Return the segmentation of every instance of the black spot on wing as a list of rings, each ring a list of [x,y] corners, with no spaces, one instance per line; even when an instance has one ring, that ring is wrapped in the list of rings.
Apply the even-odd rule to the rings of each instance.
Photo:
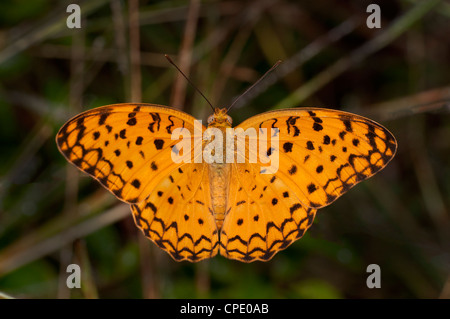
[[[132,126],[136,125],[137,121],[135,117],[130,118],[127,122],[127,125]]]
[[[164,144],[164,140],[159,139],[155,139],[154,142],[154,144],[157,150],[159,150],[163,148]]]
[[[131,184],[133,184],[131,185],[137,189],[139,189],[141,185],[140,181],[138,179],[134,179]]]
[[[175,124],[174,123],[172,119],[172,118],[171,114],[169,117],[168,115],[168,120],[169,120],[171,124],[166,127],[166,129],[167,133],[172,134],[172,129]]]
[[[103,125],[106,121],[106,120],[110,114],[109,112],[104,112],[100,117],[98,124],[101,125]]]
[[[283,144],[283,149],[285,153],[292,152],[292,150],[293,144],[291,142],[287,142]]]
[[[348,120],[343,120],[344,126],[345,126],[345,130],[350,133],[353,132],[352,125],[351,126],[351,121],[347,119]]]
[[[313,130],[318,131],[319,131],[323,130],[323,126],[322,125],[318,123],[314,123],[313,126]]]
[[[307,187],[308,193],[310,194],[317,190],[316,184],[315,186],[313,183],[310,183]]]
[[[292,165],[288,172],[290,175],[294,175],[297,171],[297,167],[296,165]]]
[[[161,118],[159,114],[157,113],[149,113],[152,118],[153,122],[150,123],[148,127],[148,128],[153,134],[155,131],[155,125],[158,132],[160,129]]]
[[[295,125],[297,120],[300,117],[296,117],[292,116],[288,118],[286,122],[288,134],[291,134],[291,130],[293,130],[293,136],[295,137],[299,135],[300,133],[300,129]]]

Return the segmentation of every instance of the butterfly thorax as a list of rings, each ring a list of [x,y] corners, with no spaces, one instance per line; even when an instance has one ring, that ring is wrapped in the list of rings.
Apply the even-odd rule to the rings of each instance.
[[[208,128],[216,128],[222,131],[224,149],[223,152],[224,155],[222,163],[214,163],[208,164],[209,179],[211,199],[214,217],[215,217],[218,229],[220,229],[226,214],[226,205],[228,198],[231,170],[231,164],[227,163],[225,159],[226,152],[225,148],[226,142],[225,138],[226,136],[226,129],[231,128],[232,122],[231,117],[226,114],[226,108],[221,109],[216,108],[214,114],[208,118]]]
[[[207,119],[208,127],[222,128],[226,129],[227,127],[231,129],[232,122],[232,118],[228,115],[227,114],[227,110],[226,108],[218,109],[220,108],[215,108],[214,113],[213,115],[209,116],[208,121]]]

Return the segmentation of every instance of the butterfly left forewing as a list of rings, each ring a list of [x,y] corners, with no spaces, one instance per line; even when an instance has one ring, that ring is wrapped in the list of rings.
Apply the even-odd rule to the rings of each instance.
[[[279,166],[274,175],[285,183],[299,199],[303,205],[313,208],[319,208],[330,204],[355,185],[373,175],[386,166],[395,154],[397,146],[394,136],[384,127],[373,121],[358,115],[340,111],[316,108],[297,108],[263,113],[246,120],[238,126],[244,129],[250,128],[261,129],[276,129],[279,142]],[[274,154],[270,154],[269,158],[273,158]]]

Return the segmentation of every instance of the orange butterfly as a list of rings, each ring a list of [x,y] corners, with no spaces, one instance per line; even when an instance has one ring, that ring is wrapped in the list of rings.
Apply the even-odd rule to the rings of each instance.
[[[279,168],[274,174],[260,174],[266,165],[259,161],[251,163],[248,154],[235,154],[245,157],[244,163],[195,163],[194,148],[200,146],[194,128],[195,118],[181,111],[163,106],[148,104],[115,104],[94,109],[80,114],[69,121],[58,132],[56,139],[58,147],[67,160],[96,179],[119,199],[130,204],[136,224],[146,236],[178,261],[185,260],[194,262],[220,254],[228,258],[248,262],[259,260],[266,261],[301,237],[312,224],[317,209],[330,204],[356,184],[379,172],[394,157],[397,146],[395,138],[386,128],[371,120],[351,113],[319,108],[296,108],[268,112],[252,117],[236,127],[244,129],[278,129],[279,149],[266,149],[267,157],[272,157],[277,150],[279,157]],[[178,127],[191,133],[191,161],[175,163],[172,159],[174,153],[178,154],[177,141],[172,139],[172,134]],[[216,109],[208,121],[208,127],[224,131],[232,125],[226,109]],[[208,143],[200,138],[201,148],[205,148]],[[202,126],[200,131],[205,132],[207,128]]]

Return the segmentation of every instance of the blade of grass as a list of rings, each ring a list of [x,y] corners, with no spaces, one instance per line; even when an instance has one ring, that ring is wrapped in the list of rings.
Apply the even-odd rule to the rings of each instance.
[[[380,33],[380,35],[369,41],[354,51],[349,55],[339,60],[316,76],[277,104],[273,109],[287,108],[297,106],[325,85],[356,64],[360,63],[372,54],[381,49],[396,39],[405,32],[415,23],[439,4],[442,0],[430,0],[428,1],[421,1],[391,24],[387,29]]]
[[[0,53],[0,65],[4,63],[19,53],[37,43],[39,43],[57,34],[61,31],[67,29],[66,20],[68,15],[65,12],[66,6],[61,6],[48,16],[55,17],[50,19],[47,17],[36,23],[36,27],[31,29],[29,33],[24,35],[17,39],[12,43],[6,45],[6,46]],[[107,0],[97,0],[95,1],[85,1],[82,5],[82,12],[84,16],[87,16],[95,11],[108,2]]]
[[[230,36],[231,32],[248,24],[258,20],[261,15],[271,6],[275,5],[276,2],[269,0],[262,0],[253,3],[252,6],[241,8],[238,14],[233,16],[224,24],[213,30],[204,40],[199,42],[195,47],[193,51],[192,63],[195,63],[199,61],[207,54],[213,50]]]
[[[85,33],[83,29],[73,32],[71,48],[70,73],[69,94],[69,109],[75,113],[80,113],[82,109],[84,87],[85,63]],[[70,298],[72,290],[68,288],[66,283],[67,275],[66,269],[68,264],[72,263],[74,255],[73,246],[78,247],[78,260],[83,265],[90,265],[87,252],[85,246],[80,243],[80,239],[74,242],[69,244],[61,249],[60,256],[60,269],[58,291],[58,298],[63,299]],[[62,214],[69,217],[72,214],[78,214],[78,203],[79,173],[72,165],[67,165],[66,176],[64,205]],[[86,283],[93,278],[83,276],[83,280],[84,286],[95,287],[94,282]],[[90,271],[82,266],[83,273],[87,273]],[[82,24],[85,24],[85,20],[82,20]],[[82,291],[84,294],[85,290],[83,287]]]
[[[211,101],[219,101],[226,87],[228,81],[232,73],[236,66],[237,62],[241,56],[242,51],[250,36],[253,28],[255,24],[249,23],[248,25],[240,29],[238,33],[234,38],[227,53],[223,59],[220,65],[218,75],[215,80],[212,88]],[[221,103],[216,105],[229,105],[230,101],[227,101],[226,104]]]
[[[200,7],[200,0],[191,0],[190,3],[185,26],[185,30],[179,54],[179,61],[178,63],[179,67],[188,78],[190,73],[190,68],[192,61],[192,49],[195,39],[198,20]],[[182,109],[185,101],[187,81],[182,75],[178,73],[173,87],[171,101],[171,106]]]
[[[81,276],[81,289],[84,296],[88,299],[98,299],[98,292],[92,272],[92,268],[90,260],[85,242],[81,240],[77,240],[74,245],[74,249],[76,258],[80,263],[80,267],[82,270],[83,276]],[[65,277],[68,275],[65,273]]]
[[[69,219],[65,215],[61,215],[50,221],[28,235],[20,239],[0,252],[0,277],[22,266],[57,250],[78,238],[84,237],[101,228],[116,222],[121,219],[130,216],[130,210],[128,205],[120,204],[112,208],[100,213],[92,209],[88,214],[79,214]]]
[[[16,178],[34,159],[36,154],[39,150],[48,140],[52,135],[52,129],[44,118],[41,122],[37,123],[33,129],[22,144],[17,150],[18,154],[13,156],[14,160],[9,167],[8,172],[0,179],[0,202],[3,202],[9,191],[11,184]],[[2,218],[1,210],[0,212],[0,218]]]
[[[142,100],[142,84],[140,68],[141,68],[140,55],[140,41],[139,18],[139,0],[131,0],[129,3],[129,23],[130,55],[130,71],[131,101],[133,102],[140,103]]]
[[[279,65],[276,71],[271,73],[235,105],[236,109],[248,104],[252,100],[259,96],[262,93],[267,90],[267,88],[281,80],[285,76],[293,72],[306,62],[314,57],[324,50],[333,43],[336,42],[356,29],[358,18],[355,16],[348,19],[322,36],[312,42],[300,51]]]
[[[412,116],[415,115],[428,112],[450,112],[450,86],[439,88],[437,88],[420,92],[388,101],[371,105],[366,109],[370,110],[365,115],[381,120],[380,121],[394,120]]]

